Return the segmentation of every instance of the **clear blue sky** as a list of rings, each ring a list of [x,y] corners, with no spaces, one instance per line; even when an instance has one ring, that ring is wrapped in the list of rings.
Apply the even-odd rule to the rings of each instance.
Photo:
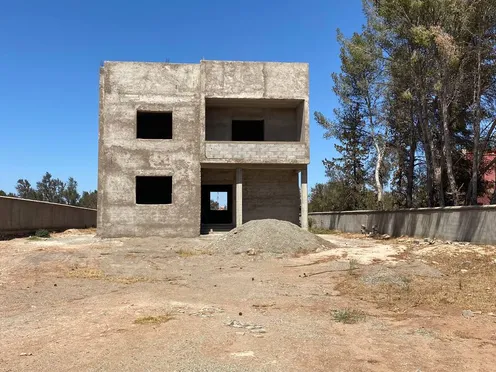
[[[311,156],[308,179],[311,185],[325,180],[322,159],[335,154],[333,143],[322,138],[322,131],[313,120],[313,111],[318,110],[330,115],[337,102],[331,89],[330,73],[339,70],[339,48],[336,42],[336,29],[340,28],[347,35],[360,30],[363,19],[360,0],[336,1],[255,0],[249,1],[196,1],[156,0],[124,1],[108,0],[98,1],[27,0],[3,2],[0,17],[0,189],[13,193],[18,178],[27,178],[33,185],[47,171],[64,180],[72,176],[78,181],[80,190],[97,189],[98,74],[101,60],[135,61],[161,61],[197,63],[202,59],[225,60],[309,62],[310,66]]]

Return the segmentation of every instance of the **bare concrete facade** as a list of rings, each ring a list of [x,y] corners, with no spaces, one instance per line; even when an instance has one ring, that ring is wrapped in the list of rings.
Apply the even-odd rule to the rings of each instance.
[[[106,62],[101,69],[100,82],[99,168],[98,189],[98,234],[105,237],[158,235],[191,237],[199,235],[201,229],[217,225],[217,215],[221,216],[222,225],[229,228],[254,219],[277,218],[308,226],[306,213],[299,219],[300,210],[306,212],[306,188],[306,171],[309,160],[308,85],[308,65],[300,63],[236,62],[202,61],[198,64]],[[161,138],[143,138],[140,134],[140,117],[143,113],[162,116],[163,123],[171,126],[170,131]],[[208,211],[206,198],[209,190],[227,192],[229,199],[229,209],[218,213]],[[164,182],[159,190],[171,195],[157,202],[147,197],[158,189],[146,185],[159,179]],[[305,184],[299,186],[299,177]]]

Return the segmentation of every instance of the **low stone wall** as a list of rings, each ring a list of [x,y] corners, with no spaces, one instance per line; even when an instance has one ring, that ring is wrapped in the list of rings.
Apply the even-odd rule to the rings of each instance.
[[[62,230],[72,228],[84,228],[96,226],[96,210],[53,203],[8,197],[0,197],[0,235],[22,234],[32,232],[39,229],[56,230]]]
[[[496,244],[496,206],[476,206],[408,209],[393,211],[369,211],[319,212],[309,213],[309,218],[313,219],[313,227],[359,233],[363,224],[370,231],[374,225],[381,234],[388,234],[392,236],[411,236],[453,241],[463,241],[484,244]]]

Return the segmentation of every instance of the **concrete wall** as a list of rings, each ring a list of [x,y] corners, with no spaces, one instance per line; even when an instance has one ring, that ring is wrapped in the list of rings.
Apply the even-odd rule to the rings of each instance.
[[[102,69],[100,107],[98,213],[98,234],[105,237],[162,235],[163,236],[195,236],[199,235],[200,217],[200,160],[199,156],[200,128],[200,65],[153,63],[111,63],[106,63]],[[138,109],[157,111],[173,111],[173,138],[169,140],[136,139],[136,113]],[[135,176],[172,176],[172,204],[160,205],[137,205],[135,198]]]
[[[219,106],[221,100],[244,100],[248,102],[260,101],[260,105],[267,105],[263,102],[279,100],[281,104],[284,102],[294,104],[291,108],[296,110],[296,126],[295,131],[299,134],[298,138],[306,152],[299,163],[309,164],[309,103],[308,99],[309,87],[309,73],[308,64],[303,63],[251,62],[201,61],[202,87],[202,103],[201,115],[202,131],[201,136],[202,140],[201,149],[202,162],[211,163],[212,147],[204,140],[206,136],[205,129],[207,107],[215,100]],[[260,161],[249,156],[245,159],[241,156],[236,156],[234,160],[228,157],[226,158],[227,162],[252,163],[259,163]],[[265,162],[283,164],[284,160],[274,159]],[[287,163],[292,163],[290,158]],[[289,151],[286,155],[292,155]]]
[[[264,141],[300,141],[300,134],[297,128],[301,128],[301,124],[297,125],[297,108],[254,108],[206,107],[206,141],[231,141],[232,135],[232,120],[264,120]]]
[[[307,164],[309,160],[308,135],[308,65],[299,63],[275,63],[203,61],[199,64],[143,63],[137,62],[106,62],[101,70],[100,79],[99,167],[98,188],[98,235],[105,237],[132,236],[196,236],[200,233],[201,163],[252,163]],[[266,103],[276,100],[281,104],[290,104],[297,112],[293,115],[299,123],[291,122],[296,130],[301,129],[301,142],[277,143],[264,143],[265,147],[238,145],[220,149],[227,156],[219,159],[215,154],[218,142],[205,146],[205,112],[207,99],[255,100],[266,108]],[[160,205],[137,205],[135,195],[135,176],[172,176],[172,204]],[[136,114],[137,110],[148,111],[165,111],[173,113],[173,138],[168,140],[136,139]],[[283,195],[289,192],[286,185],[267,185],[263,183],[262,190],[282,190]],[[265,208],[270,217],[274,215],[272,208]],[[264,197],[269,205],[275,198]],[[294,211],[286,206],[291,212],[289,218],[294,219]],[[241,148],[245,146],[242,156],[237,155]],[[267,133],[276,138],[275,130]],[[206,147],[210,157],[206,157]]]
[[[0,196],[0,235],[7,235],[11,234],[32,232],[39,229],[56,230],[62,230],[72,228],[84,228],[96,226],[96,210],[65,205],[24,199],[7,197]]]
[[[207,142],[205,145],[205,153],[204,162],[213,163],[240,163],[263,164],[307,164],[309,160],[306,145],[302,143],[295,142],[291,143],[244,142]]]
[[[471,206],[466,207],[424,208],[393,211],[358,211],[310,213],[308,217],[314,220],[314,227],[317,227],[348,232],[359,232],[362,224],[370,230],[376,224],[379,232],[388,234],[392,236],[405,236],[426,237],[454,241],[464,241],[483,244],[496,244],[496,230],[495,226],[496,214],[496,206]]]
[[[253,220],[271,218],[289,221],[295,224],[299,225],[299,216],[300,200],[298,180],[298,172],[294,170],[264,169],[243,169],[243,223]]]

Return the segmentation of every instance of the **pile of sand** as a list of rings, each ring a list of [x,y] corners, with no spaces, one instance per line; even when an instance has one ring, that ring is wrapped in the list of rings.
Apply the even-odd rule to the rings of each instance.
[[[261,253],[291,254],[300,253],[307,253],[334,248],[331,243],[289,222],[272,219],[250,221],[222,236],[211,244],[206,248],[217,252],[233,253],[237,254],[242,253],[256,254]]]

